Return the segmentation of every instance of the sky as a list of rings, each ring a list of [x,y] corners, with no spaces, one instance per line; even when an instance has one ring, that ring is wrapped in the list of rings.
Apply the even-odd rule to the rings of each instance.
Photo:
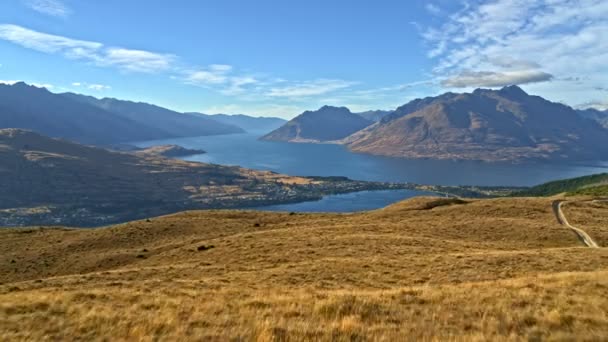
[[[429,1],[373,0],[178,0],[1,0],[0,5],[0,83],[23,81],[57,92],[73,92],[152,103],[183,112],[244,114],[290,118],[304,111],[327,105],[346,106],[355,111],[394,108],[416,98],[437,95],[447,91],[464,92],[480,87],[493,88],[516,84],[528,92],[576,107],[608,108],[608,0],[433,0]]]

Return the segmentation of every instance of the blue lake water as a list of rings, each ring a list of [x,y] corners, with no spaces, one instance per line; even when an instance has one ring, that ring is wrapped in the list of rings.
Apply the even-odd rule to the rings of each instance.
[[[241,134],[170,139],[141,142],[136,145],[143,147],[162,144],[174,144],[189,148],[205,149],[206,154],[191,156],[183,158],[187,160],[228,165],[237,165],[248,168],[273,171],[290,175],[311,176],[344,176],[358,180],[397,182],[413,182],[423,184],[458,185],[491,185],[530,186],[553,180],[580,176],[608,171],[608,163],[577,164],[529,163],[522,164],[440,160],[411,160],[352,153],[342,146],[329,144],[298,144],[260,141],[256,139],[262,134],[247,133]],[[328,196],[321,201],[295,204],[274,207],[290,211],[324,211],[330,207],[340,212],[379,208],[396,201],[417,195],[417,192],[364,192],[357,194]]]
[[[318,201],[312,201],[290,204],[274,205],[270,206],[251,208],[256,210],[271,211],[302,212],[351,212],[371,210],[385,207],[391,204],[405,199],[422,195],[429,195],[429,193],[407,190],[382,190],[378,191],[364,191],[352,193],[327,196]]]

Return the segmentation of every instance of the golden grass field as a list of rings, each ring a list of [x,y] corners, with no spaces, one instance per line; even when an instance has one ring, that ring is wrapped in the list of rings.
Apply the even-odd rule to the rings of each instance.
[[[574,233],[558,223],[552,211],[552,199],[526,198],[475,200],[450,204],[436,198],[416,198],[376,211],[353,214],[299,214],[240,211],[193,211],[98,229],[32,228],[0,229],[0,340],[125,340],[282,341],[509,340],[608,340],[608,248],[584,248]],[[572,225],[585,229],[601,246],[605,245],[608,205],[570,203],[563,209]]]

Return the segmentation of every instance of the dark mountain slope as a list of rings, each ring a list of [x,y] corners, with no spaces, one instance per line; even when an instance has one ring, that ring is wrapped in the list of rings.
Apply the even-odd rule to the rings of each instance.
[[[588,109],[580,110],[576,111],[582,116],[593,120],[597,122],[604,127],[608,129],[608,110],[601,111],[596,109],[590,108]]]
[[[69,139],[89,144],[100,144],[138,140],[152,139],[158,137],[164,137],[168,136],[162,129],[139,123],[95,106],[82,102],[70,100],[59,95],[51,93],[45,89],[27,85],[22,82],[11,86],[7,85],[0,85],[0,128],[21,128],[33,130],[51,136]]]
[[[337,107],[325,106],[316,111],[307,111],[288,122],[278,129],[261,138],[264,140],[275,141],[298,142],[318,142],[339,140],[372,124],[372,121],[363,118],[351,112],[348,108],[342,107]]]
[[[235,126],[217,122],[204,116],[182,114],[153,105],[112,99],[99,100],[93,97],[70,93],[62,94],[51,93],[46,88],[39,88],[22,83],[11,85],[0,85],[0,128],[18,128],[32,130],[48,136],[72,140],[87,144],[103,145],[134,141],[190,136],[224,134],[244,132]]]
[[[158,106],[146,103],[121,100],[110,98],[97,99],[93,97],[80,95],[72,93],[65,93],[60,96],[92,105],[138,123],[152,126],[164,130],[167,136],[176,137],[214,135],[238,133],[244,132],[242,129],[233,125],[218,122],[202,115],[190,113],[186,114],[180,113]]]

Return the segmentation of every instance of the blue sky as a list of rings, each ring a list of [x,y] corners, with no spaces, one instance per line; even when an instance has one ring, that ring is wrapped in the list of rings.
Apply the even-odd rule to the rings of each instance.
[[[393,108],[417,97],[432,96],[447,91],[469,91],[477,87],[498,87],[517,83],[529,92],[574,106],[607,108],[608,101],[608,0],[504,0],[366,1],[194,0],[115,0],[93,1],[67,0],[3,0],[0,4],[0,83],[11,83],[20,80],[46,87],[55,92],[72,91],[100,97],[113,97],[154,103],[181,111],[238,113],[289,118],[307,109],[314,109],[326,104],[347,106],[356,111]]]

